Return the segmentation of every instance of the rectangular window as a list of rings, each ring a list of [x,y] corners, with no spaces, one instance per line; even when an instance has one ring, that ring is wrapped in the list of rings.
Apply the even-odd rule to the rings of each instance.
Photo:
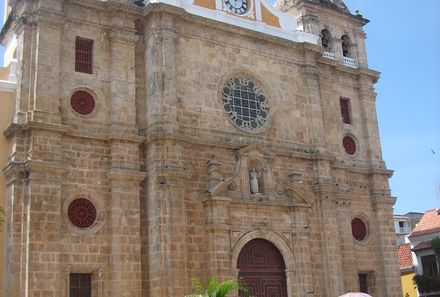
[[[351,124],[350,110],[350,106],[349,99],[344,98],[340,98],[340,103],[341,115],[342,123],[349,124]]]
[[[436,260],[436,256],[434,255],[430,255],[426,256],[422,256],[421,258],[423,273],[423,275],[434,276],[438,276],[439,274],[439,272]]]
[[[92,66],[93,62],[93,40],[86,39],[77,37],[76,39],[75,58],[75,71],[85,73],[92,74],[93,72]]]
[[[368,288],[368,274],[360,274],[358,275],[359,283],[359,291],[365,293],[369,293]]]
[[[87,273],[71,273],[70,276],[70,280],[69,297],[91,297],[91,274]]]

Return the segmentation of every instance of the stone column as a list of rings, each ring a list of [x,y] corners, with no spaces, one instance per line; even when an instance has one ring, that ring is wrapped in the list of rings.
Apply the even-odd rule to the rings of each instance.
[[[336,60],[340,62],[342,64],[344,64],[344,59],[342,47],[342,40],[340,37],[342,36],[336,37],[336,35],[333,39],[333,44],[335,56]]]

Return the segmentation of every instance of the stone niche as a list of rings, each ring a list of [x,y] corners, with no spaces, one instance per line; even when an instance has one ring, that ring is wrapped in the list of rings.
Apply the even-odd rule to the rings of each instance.
[[[314,197],[310,196],[312,191],[308,189],[301,180],[301,173],[297,172],[293,172],[284,178],[280,179],[275,179],[273,172],[272,161],[276,158],[275,154],[265,147],[261,145],[254,144],[241,149],[237,153],[237,160],[234,175],[223,178],[220,169],[221,164],[214,158],[208,162],[208,194],[212,199],[221,198],[237,202],[260,202],[290,206],[310,206]]]

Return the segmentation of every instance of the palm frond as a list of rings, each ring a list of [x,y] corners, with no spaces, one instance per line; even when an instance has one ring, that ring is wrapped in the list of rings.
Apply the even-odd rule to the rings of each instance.
[[[232,291],[240,288],[239,281],[235,279],[231,279],[233,280],[229,280],[225,281],[218,285],[216,297],[224,297]]]
[[[212,294],[215,293],[217,288],[219,285],[219,281],[214,277],[213,277],[209,280],[208,285],[206,290],[206,294],[209,296],[214,297],[216,296]]]
[[[225,297],[234,290],[239,290],[244,297],[251,297],[249,291],[243,282],[239,279],[235,279],[227,280],[221,283],[220,283],[216,277],[212,277],[205,288],[201,280],[199,279],[192,279],[192,284],[196,292],[190,295],[186,295],[185,297]]]
[[[201,280],[196,278],[193,278],[192,281],[192,285],[195,290],[195,295],[202,295],[205,290],[205,289]],[[196,297],[194,296],[188,296],[191,297]]]

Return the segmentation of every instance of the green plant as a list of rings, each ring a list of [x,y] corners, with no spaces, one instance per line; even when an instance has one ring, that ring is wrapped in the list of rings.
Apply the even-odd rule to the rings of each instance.
[[[413,278],[413,283],[417,285],[417,288],[420,293],[427,293],[440,290],[440,277],[438,276],[419,275],[415,275]]]
[[[431,244],[434,250],[436,257],[438,263],[440,264],[440,239],[439,237],[435,237],[437,238],[432,239]]]
[[[209,281],[206,287],[205,287],[200,279],[193,279],[192,283],[195,290],[195,293],[185,296],[186,297],[224,297],[228,295],[231,291],[235,290],[239,290],[242,294],[242,296],[251,297],[247,288],[241,280],[237,279],[227,280],[221,283],[213,276]]]

